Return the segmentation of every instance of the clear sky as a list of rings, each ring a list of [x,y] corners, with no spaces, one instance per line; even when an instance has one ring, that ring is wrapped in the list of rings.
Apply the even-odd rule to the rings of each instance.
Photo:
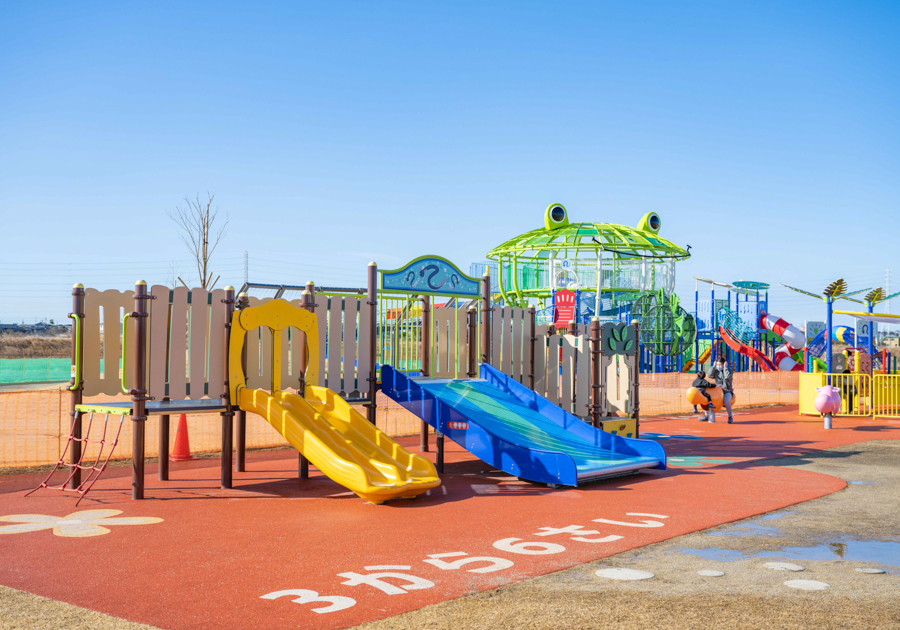
[[[678,291],[693,304],[693,276],[790,284],[817,291],[841,275],[853,289],[884,285],[887,267],[900,288],[900,2],[647,2],[517,3],[322,2],[1,3],[0,15],[0,322],[65,317],[74,281],[101,288],[127,288],[138,278],[163,283],[171,261],[190,284],[198,278],[167,214],[186,195],[213,192],[230,228],[213,267],[226,283],[241,285],[244,251],[249,252],[251,281],[362,285],[367,261],[391,268],[426,252],[445,255],[465,269],[496,244],[540,225],[543,210],[551,201],[565,204],[572,220],[635,224],[649,210],[662,215],[662,236],[692,248],[693,259],[678,266]],[[798,323],[824,315],[820,302],[781,290],[772,293],[771,312]]]

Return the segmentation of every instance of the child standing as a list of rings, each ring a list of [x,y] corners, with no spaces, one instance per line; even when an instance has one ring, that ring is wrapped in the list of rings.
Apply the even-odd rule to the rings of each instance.
[[[733,372],[728,366],[727,360],[721,355],[716,361],[712,370],[709,376],[716,381],[717,385],[722,388],[723,392],[724,405],[728,414],[728,424],[733,423],[733,416],[731,402],[734,396],[733,391]]]

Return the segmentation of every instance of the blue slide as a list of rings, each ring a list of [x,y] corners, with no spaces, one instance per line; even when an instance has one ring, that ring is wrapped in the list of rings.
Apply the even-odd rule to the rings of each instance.
[[[648,468],[666,469],[666,454],[656,441],[620,437],[594,428],[489,365],[481,364],[479,379],[434,379],[412,376],[387,366],[382,367],[382,391],[389,397],[483,461],[512,475],[535,482],[568,486]]]

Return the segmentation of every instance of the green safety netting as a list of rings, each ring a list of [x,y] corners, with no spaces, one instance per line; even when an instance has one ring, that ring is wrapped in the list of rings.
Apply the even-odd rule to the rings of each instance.
[[[24,383],[48,381],[66,381],[70,379],[70,373],[71,360],[67,358],[24,358],[20,359],[0,359],[0,384]]]
[[[640,335],[642,344],[657,356],[678,356],[692,346],[696,333],[694,317],[681,308],[679,299],[674,293],[668,294],[662,289],[643,292],[632,307],[632,315],[640,320]]]

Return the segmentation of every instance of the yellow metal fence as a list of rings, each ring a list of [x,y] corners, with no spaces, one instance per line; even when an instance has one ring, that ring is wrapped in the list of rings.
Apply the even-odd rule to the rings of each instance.
[[[815,373],[800,373],[800,413],[808,415],[820,415],[815,408],[815,400],[819,389],[829,383],[839,391],[842,403],[840,411],[835,416],[858,417],[900,417],[900,375],[887,375],[877,374],[873,376],[861,373],[837,374]]]
[[[884,375],[880,374],[874,376],[872,385],[873,407],[875,415],[883,417],[900,418],[900,375]]]

